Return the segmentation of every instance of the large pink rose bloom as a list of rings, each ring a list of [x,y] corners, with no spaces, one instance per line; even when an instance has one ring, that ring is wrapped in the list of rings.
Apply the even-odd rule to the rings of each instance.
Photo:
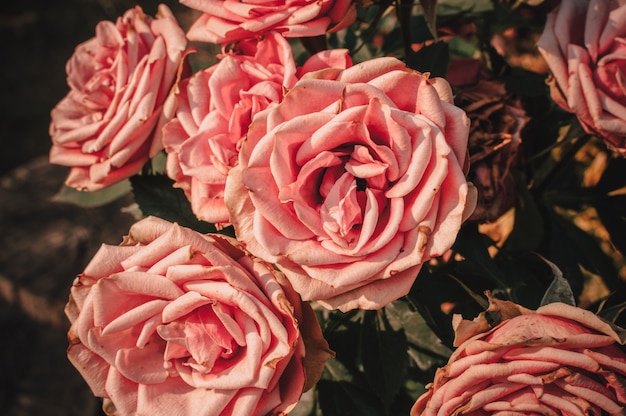
[[[493,300],[487,313],[492,320],[488,320],[485,312],[473,321],[457,321],[457,336],[462,335],[461,344],[451,357],[447,365],[437,370],[434,382],[426,393],[418,399],[411,412],[411,416],[504,415],[544,415],[548,416],[599,415],[622,416],[626,402],[626,355],[622,346],[626,335],[622,329],[615,327],[589,311],[562,303],[553,303],[532,311],[507,302]],[[501,319],[490,329],[494,317]]]
[[[255,114],[282,99],[284,91],[292,87],[302,73],[329,67],[345,68],[352,65],[347,50],[339,49],[322,52],[313,56],[300,68],[296,67],[291,48],[286,39],[276,32],[270,32],[258,40],[248,40],[239,42],[234,49],[222,55],[220,62],[180,82],[176,96],[177,102],[176,116],[163,128],[163,141],[167,155],[167,173],[185,193],[191,204],[192,211],[199,219],[222,226],[229,223],[229,216],[223,197],[227,174],[237,162],[240,145]]]
[[[537,45],[547,62],[553,75],[550,81],[551,96],[559,106],[575,114],[587,132],[594,133],[603,138],[610,147],[626,155],[626,67],[626,2],[622,1],[590,0],[565,0],[548,16],[543,33]]]
[[[275,415],[288,413],[299,400],[301,393],[317,382],[325,361],[332,355],[310,306],[302,302],[281,274],[272,267],[249,256],[230,238],[217,235],[204,235],[154,217],[150,217],[135,224],[121,246],[104,245],[74,283],[66,312],[71,322],[68,355],[96,395],[105,399],[103,408],[107,414],[130,415]]]
[[[170,10],[161,4],[156,19],[146,16],[139,6],[129,10],[115,22],[104,21],[97,24],[95,37],[78,46],[66,66],[68,84],[71,90],[51,112],[50,134],[53,144],[50,153],[50,163],[72,167],[66,184],[77,189],[95,191],[111,185],[137,173],[147,161],[163,148],[157,133],[168,114],[164,109],[164,103],[173,84],[186,44],[185,35]]]
[[[188,38],[193,41],[216,43],[229,43],[240,39],[251,38],[271,30],[279,31],[284,37],[306,37],[322,35],[328,32],[340,30],[352,24],[356,18],[356,4],[351,0],[311,0],[297,1],[289,0],[267,1],[211,0],[180,0],[181,3],[203,13],[200,17],[196,20],[187,33]]]
[[[242,145],[238,166],[231,170],[227,181],[225,198],[237,236],[253,254],[278,265],[305,300],[317,300],[327,307],[345,310],[356,308],[377,309],[407,293],[424,261],[445,252],[453,243],[462,222],[475,203],[464,172],[469,122],[464,112],[452,104],[450,88],[444,79],[429,79],[427,75],[411,70],[396,58],[380,58],[367,61],[345,70],[329,69],[306,74],[285,96],[281,103],[257,114]]]

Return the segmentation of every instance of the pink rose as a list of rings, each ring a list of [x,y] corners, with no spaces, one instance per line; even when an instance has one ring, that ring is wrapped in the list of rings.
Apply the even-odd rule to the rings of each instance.
[[[377,309],[407,293],[423,262],[446,251],[453,244],[461,224],[473,207],[473,197],[465,178],[469,121],[464,112],[453,105],[450,87],[445,80],[428,76],[409,69],[396,58],[380,58],[367,61],[345,70],[326,70],[306,74],[285,96],[281,103],[258,114],[253,121],[239,155],[239,165],[230,171],[226,186],[225,198],[237,236],[253,254],[278,265],[305,300],[315,300],[330,308],[350,309],[355,308]]]
[[[351,0],[258,1],[219,0],[180,0],[181,3],[203,13],[189,29],[187,36],[191,41],[207,42],[221,44],[254,37],[270,30],[276,30],[286,37],[306,37],[322,35],[328,32],[341,30],[354,22],[356,18],[356,4]]]
[[[455,318],[457,336],[462,343],[452,355],[447,365],[437,370],[434,382],[426,393],[417,400],[411,412],[412,416],[446,415],[519,415],[533,414],[550,416],[573,415],[623,415],[626,402],[626,354],[619,344],[624,344],[624,331],[604,321],[590,311],[560,303],[552,303],[532,311],[509,302],[491,299],[491,307],[472,322]]]
[[[269,32],[259,40],[248,40],[239,42],[234,49],[222,55],[220,62],[180,82],[176,96],[177,102],[176,117],[166,124],[163,130],[163,141],[167,155],[167,173],[185,193],[191,204],[192,211],[199,219],[222,226],[229,223],[229,215],[223,200],[224,188],[229,170],[236,164],[240,145],[255,114],[282,99],[284,90],[292,88],[302,71],[309,71],[335,66],[342,68],[350,66],[351,62],[347,50],[338,49],[317,54],[310,58],[302,68],[297,68],[288,41],[276,32]]]
[[[163,110],[165,100],[173,84],[186,44],[185,35],[170,10],[165,5],[161,5],[156,19],[146,16],[139,6],[129,10],[115,23],[104,21],[97,24],[95,37],[79,45],[67,64],[66,71],[70,91],[51,112],[50,134],[53,144],[50,153],[50,163],[73,167],[65,184],[78,189],[95,191],[109,186],[139,172],[143,165],[163,148],[156,134],[161,119],[167,116]]]
[[[560,6],[548,15],[543,33],[537,44],[553,75],[549,81],[551,94],[555,102],[564,109],[575,114],[587,132],[596,134],[604,139],[608,146],[626,156],[626,95],[624,91],[626,62],[626,3],[601,0],[569,0],[561,2]]]
[[[148,217],[134,225],[120,246],[103,246],[73,285],[66,312],[71,322],[68,356],[97,396],[105,398],[104,408],[107,413],[125,415],[249,415],[284,414],[294,407],[304,389],[311,387],[319,378],[325,361],[332,355],[310,306],[303,302],[274,268],[247,255],[234,240],[218,235],[204,235],[154,217]]]

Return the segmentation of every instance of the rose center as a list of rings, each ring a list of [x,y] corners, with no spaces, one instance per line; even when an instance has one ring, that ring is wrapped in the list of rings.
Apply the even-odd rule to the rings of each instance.
[[[362,192],[366,190],[367,186],[367,182],[365,179],[356,177],[358,178],[355,178],[357,190],[358,191]]]
[[[324,199],[320,209],[320,214],[325,231],[335,243],[344,248],[354,248],[359,240],[364,221],[374,213],[380,213],[384,208],[375,196],[388,185],[385,174],[388,166],[375,158],[367,147],[362,145],[355,145],[350,152],[341,151],[345,154],[341,158],[345,160],[343,166],[336,166],[325,174],[320,190]]]
[[[626,59],[623,58],[626,56],[626,42],[616,39],[611,49],[599,60],[593,76],[596,85],[600,86],[602,91],[618,102],[623,104],[626,103],[626,80],[624,75],[626,71]]]
[[[207,374],[213,371],[224,360],[228,361],[237,357],[240,349],[235,339],[240,334],[232,334],[222,321],[226,318],[222,310],[217,314],[215,309],[225,309],[219,304],[210,304],[199,308],[179,320],[163,326],[158,329],[159,334],[167,343],[165,355],[166,361],[179,360],[185,365],[200,373]]]

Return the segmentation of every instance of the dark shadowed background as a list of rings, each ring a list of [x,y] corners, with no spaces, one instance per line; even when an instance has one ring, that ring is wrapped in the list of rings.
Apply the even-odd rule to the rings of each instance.
[[[126,197],[96,208],[83,208],[54,201],[53,197],[61,187],[69,169],[48,164],[47,155],[50,145],[48,130],[50,110],[68,91],[65,81],[65,64],[78,43],[93,37],[96,23],[101,20],[114,20],[138,2],[147,14],[154,15],[159,2],[151,0],[132,1],[112,0],[19,0],[0,3],[0,40],[2,58],[0,68],[0,139],[2,143],[0,154],[0,415],[10,416],[25,415],[100,415],[100,405],[66,357],[68,323],[63,311],[74,276],[81,272],[101,243],[118,244],[134,219],[121,211],[133,201]],[[164,1],[181,19],[181,26],[186,27],[184,8],[175,1]]]

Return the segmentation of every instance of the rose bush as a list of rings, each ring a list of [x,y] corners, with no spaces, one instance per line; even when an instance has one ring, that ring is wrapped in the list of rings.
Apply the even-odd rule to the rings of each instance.
[[[587,132],[594,133],[603,138],[609,146],[622,154],[626,154],[626,100],[624,71],[626,67],[626,5],[623,1],[609,2],[602,0],[573,0],[562,2],[547,18],[543,33],[537,44],[549,67],[553,76],[549,83],[552,98],[562,108],[575,114]]]
[[[230,238],[217,235],[204,235],[154,217],[148,217],[134,225],[120,246],[103,245],[73,285],[66,312],[72,324],[69,332],[70,346],[67,354],[96,395],[105,398],[105,411],[110,414],[173,415],[251,415],[284,414],[294,407],[304,389],[311,387],[318,379],[325,361],[332,355],[310,306],[302,302],[281,274],[268,265],[249,256]]]
[[[307,0],[299,2],[291,1],[263,1],[259,2],[249,1],[244,2],[233,0],[181,0],[181,3],[203,13],[189,29],[187,35],[190,40],[220,44],[247,38],[252,38],[272,29],[278,31],[285,37],[305,37],[321,35],[331,31],[337,31],[346,27],[353,23],[356,18],[356,4],[350,0],[321,0],[317,1]]]
[[[623,415],[626,398],[626,354],[619,344],[623,345],[626,335],[623,330],[608,323],[589,311],[562,303],[551,303],[532,311],[509,302],[492,299],[488,310],[473,321],[455,319],[458,349],[451,356],[446,366],[437,370],[434,382],[426,393],[419,398],[411,411],[411,415],[446,415],[524,414],[559,415]]]
[[[50,153],[50,163],[72,167],[66,182],[68,186],[83,190],[96,191],[111,185],[139,172],[144,164],[163,148],[157,131],[169,114],[164,108],[164,103],[172,86],[187,43],[185,35],[170,10],[160,4],[156,18],[145,15],[139,6],[129,10],[115,22],[103,21],[97,25],[95,37],[79,45],[67,64],[66,69],[70,91],[51,112],[50,134],[53,144]]]
[[[337,49],[319,53],[308,59],[302,67],[296,67],[290,46],[286,39],[276,32],[269,32],[259,39],[241,41],[230,50],[220,56],[220,62],[181,81],[178,87],[176,116],[163,128],[163,141],[167,155],[167,173],[184,192],[191,204],[192,211],[199,219],[220,225],[229,223],[229,215],[223,200],[224,188],[228,171],[236,164],[240,145],[255,114],[282,99],[284,91],[292,87],[303,73],[327,67],[346,68],[352,64],[346,49]]]
[[[446,81],[413,71],[395,58],[378,58],[361,63],[345,70],[329,69],[306,74],[285,96],[281,103],[257,114],[242,145],[237,166],[230,171],[226,184],[225,199],[237,237],[253,254],[278,265],[305,300],[316,300],[328,307],[346,310],[354,308],[377,309],[407,293],[424,261],[445,251],[452,245],[462,222],[474,206],[474,195],[465,179],[469,122],[464,112],[453,105],[450,87]]]

